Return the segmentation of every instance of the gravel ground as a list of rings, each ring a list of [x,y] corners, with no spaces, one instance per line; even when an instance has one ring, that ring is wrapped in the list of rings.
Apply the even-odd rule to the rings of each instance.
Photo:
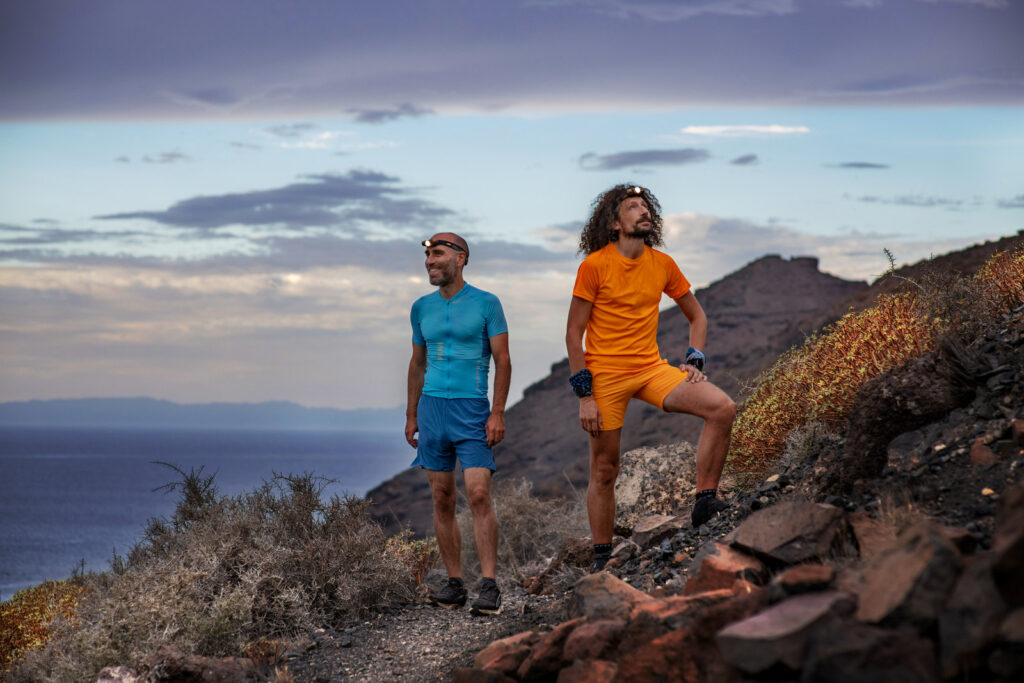
[[[297,683],[323,683],[337,681],[434,681],[449,680],[455,666],[471,666],[476,653],[494,640],[529,629],[541,629],[566,620],[562,596],[529,596],[519,587],[503,590],[503,608],[501,614],[492,616],[472,616],[468,607],[449,610],[422,603],[415,603],[392,607],[386,612],[352,624],[342,630],[320,629],[287,654],[287,670]]]

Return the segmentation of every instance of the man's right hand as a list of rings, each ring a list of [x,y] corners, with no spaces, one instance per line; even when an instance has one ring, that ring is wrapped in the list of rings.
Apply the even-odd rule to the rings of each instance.
[[[600,431],[602,424],[601,414],[595,399],[591,396],[587,396],[580,399],[580,420],[582,429],[588,432],[591,436],[596,437]]]
[[[407,421],[405,429],[405,436],[408,443],[415,448],[418,446],[418,440],[415,436],[418,431],[418,424],[416,416],[407,416]]]

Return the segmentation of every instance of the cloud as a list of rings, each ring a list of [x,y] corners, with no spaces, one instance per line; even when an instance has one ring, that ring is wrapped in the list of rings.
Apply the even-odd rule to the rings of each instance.
[[[0,224],[0,245],[56,245],[113,239],[118,240],[125,238],[144,236],[151,234],[141,231],[102,231],[87,229],[74,230],[53,228],[38,228],[18,226],[7,224]],[[53,224],[52,220],[42,224]],[[13,236],[4,235],[13,232]]]
[[[1009,0],[918,0],[921,2],[933,4],[945,3],[946,4],[955,4],[976,5],[986,7],[993,9],[1002,9],[1010,7]]]
[[[831,165],[831,167],[843,169],[869,169],[867,170],[876,169],[888,169],[891,167],[887,164],[885,164],[870,162],[856,161],[854,162],[847,162]]]
[[[688,126],[681,129],[682,134],[706,137],[724,137],[729,138],[774,135],[793,135],[810,133],[810,129],[805,126],[759,125],[720,125],[718,126]]]
[[[797,11],[796,0],[700,0],[688,2],[648,0],[531,0],[528,4],[553,7],[558,6],[580,6],[604,14],[619,18],[631,18],[636,17],[659,22],[676,22],[707,14],[748,17],[788,15]]]
[[[262,226],[282,225],[293,229],[345,225],[354,230],[356,223],[372,222],[402,229],[423,229],[455,215],[454,211],[417,196],[416,190],[400,186],[400,178],[369,170],[353,170],[345,174],[321,174],[300,176],[301,181],[278,188],[238,193],[196,197],[180,201],[163,211],[131,211],[95,216],[103,220],[145,219],[171,226],[193,228],[209,231],[231,225]]]
[[[146,155],[141,158],[144,163],[157,164],[169,164],[192,160],[192,158],[179,152],[165,152],[155,156]]]
[[[129,157],[123,155],[115,158],[114,161],[118,163],[131,163],[131,161]]]
[[[402,118],[417,118],[435,114],[433,110],[416,106],[410,103],[406,103],[390,109],[373,109],[351,108],[347,111],[354,115],[354,120],[360,123],[376,124],[390,122]]]
[[[298,138],[317,128],[316,124],[305,122],[302,123],[281,124],[262,129],[271,136],[281,138]]]
[[[256,151],[262,149],[262,146],[254,144],[236,141],[232,141],[229,145],[233,148]]]
[[[1024,208],[1024,194],[1020,194],[1012,198],[1000,200],[997,201],[997,207],[1004,209],[1013,209]]]
[[[605,155],[600,155],[593,153],[587,153],[579,157],[578,162],[580,166],[586,170],[613,170],[625,168],[638,168],[654,166],[673,166],[706,161],[710,156],[707,151],[698,149],[686,148],[684,149],[660,150],[656,149],[628,151]]]
[[[755,165],[759,163],[758,155],[754,154],[745,154],[730,161],[730,164],[737,165]]]
[[[924,208],[944,208],[948,210],[960,210],[967,203],[963,200],[931,196],[917,195],[906,195],[890,197],[869,196],[856,197],[857,201],[867,203]]]

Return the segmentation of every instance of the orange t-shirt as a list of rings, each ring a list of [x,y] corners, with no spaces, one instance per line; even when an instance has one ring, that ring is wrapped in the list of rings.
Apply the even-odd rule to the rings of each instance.
[[[613,242],[603,248],[588,255],[578,269],[573,295],[593,303],[585,338],[587,366],[592,369],[627,368],[645,366],[660,359],[657,341],[659,309],[662,293],[676,300],[690,291],[690,284],[671,257],[648,246],[636,260],[621,256]]]

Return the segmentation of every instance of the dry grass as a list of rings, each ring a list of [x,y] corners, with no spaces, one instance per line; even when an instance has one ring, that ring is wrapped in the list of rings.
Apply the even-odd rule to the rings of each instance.
[[[186,651],[209,656],[239,655],[246,649],[273,649],[271,641],[286,640],[324,625],[338,624],[369,609],[412,598],[414,584],[401,543],[390,545],[380,527],[366,515],[367,501],[351,497],[320,500],[326,481],[311,475],[277,477],[253,492],[233,497],[219,496],[210,477],[178,471],[183,478],[169,487],[181,495],[172,518],[151,520],[141,541],[124,558],[115,557],[111,572],[83,577],[87,593],[78,606],[79,626],[59,616],[53,623],[53,639],[42,649],[28,653],[13,671],[16,680],[90,681],[103,666],[133,663],[167,643]]]
[[[585,505],[582,501],[542,500],[532,495],[532,486],[525,478],[496,485],[491,495],[499,525],[498,576],[518,584],[542,571],[561,548],[567,538],[590,535],[586,516]],[[479,560],[473,539],[472,516],[468,508],[458,512],[458,521],[463,540],[463,572],[468,581],[475,581],[479,576]]]
[[[28,589],[18,591],[7,601],[0,603],[0,673],[5,671],[28,651],[41,647],[52,637],[52,621],[59,617],[73,624],[77,623],[77,606],[86,591],[79,577],[60,581],[47,581]]]
[[[940,333],[969,343],[999,314],[1024,301],[1024,247],[1013,252],[995,254],[975,276],[963,277],[930,270],[918,281],[908,281],[903,292],[880,296],[874,308],[848,314],[820,334],[811,337],[801,346],[789,350],[755,381],[753,393],[741,404],[734,427],[728,466],[741,482],[757,481],[785,451],[788,436],[795,430],[816,421],[830,429],[839,427],[845,422],[858,390],[865,382],[935,348]]]

